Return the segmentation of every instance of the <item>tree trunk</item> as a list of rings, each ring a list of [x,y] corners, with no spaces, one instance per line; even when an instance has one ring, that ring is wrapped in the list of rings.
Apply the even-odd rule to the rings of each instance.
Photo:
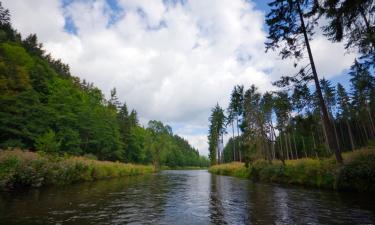
[[[234,132],[234,128],[233,117],[231,122],[232,126],[232,136],[233,140],[232,138],[233,144],[232,143],[233,146],[233,150],[232,148],[233,152],[233,161],[235,161],[235,141],[234,134],[235,136]]]
[[[290,151],[291,157],[291,159],[295,159],[295,156],[293,155],[294,153],[293,152],[293,148],[291,142],[291,137],[289,136],[292,136],[288,133],[287,132],[288,143]]]
[[[349,123],[348,119],[345,119],[347,128],[348,130],[349,137],[351,146],[351,150],[354,150],[355,149],[354,140],[353,142],[353,137],[350,124]]]
[[[306,159],[308,157],[307,154],[306,150],[305,145],[304,137],[302,135],[303,149],[304,152],[305,154]]]
[[[329,145],[330,149],[335,153],[336,161],[341,164],[342,164],[343,161],[342,156],[340,150],[337,145],[335,138],[332,124],[330,120],[328,112],[322,93],[316,69],[311,50],[305,24],[304,22],[302,10],[301,10],[299,2],[297,0],[297,3],[298,11],[301,22],[301,26],[305,41],[306,46],[308,53],[312,71],[317,92],[322,113],[323,113],[323,119],[325,126],[326,131]]]
[[[323,129],[322,128],[324,136],[324,140],[326,147],[327,153],[329,156],[330,152],[331,154],[329,146],[328,139],[326,131],[325,125],[322,119],[321,120],[321,121]]]
[[[296,143],[295,134],[296,133],[292,132],[293,139],[295,152],[296,159],[298,159],[298,155]]]
[[[312,133],[313,143],[314,151],[316,148],[316,144],[313,132]]]
[[[370,110],[369,106],[368,105],[367,103],[366,107],[370,121],[371,132],[372,134],[373,139],[375,139],[375,130],[372,116]]]
[[[238,124],[239,122],[238,115],[236,115],[236,119],[237,131],[237,138],[239,142],[239,124]],[[239,157],[239,161],[242,162],[241,152],[240,148],[241,150],[240,145],[240,143],[238,143],[238,151],[239,155],[238,153]]]
[[[340,149],[340,145],[338,136],[336,126],[334,119],[332,119],[332,123],[334,127],[334,131],[336,139],[337,145]]]
[[[289,160],[289,152],[287,139],[286,134],[282,135],[284,136],[285,143],[286,153],[286,159]]]
[[[272,119],[271,122],[271,126],[272,134],[273,138],[272,138],[274,142],[273,143],[272,147],[273,153],[273,161],[275,158],[275,147],[276,141],[277,139],[276,134],[274,129]]]

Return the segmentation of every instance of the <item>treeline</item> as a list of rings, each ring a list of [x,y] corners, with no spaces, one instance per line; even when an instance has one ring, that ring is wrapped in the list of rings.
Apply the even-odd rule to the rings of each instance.
[[[45,53],[35,34],[31,35],[24,39],[11,25],[9,11],[0,4],[0,149],[6,149],[10,147],[16,147],[47,152],[53,154],[87,155],[102,160],[107,160],[148,164],[152,163],[156,166],[165,165],[172,167],[179,166],[207,166],[208,160],[200,155],[185,139],[173,134],[169,126],[157,121],[149,121],[147,129],[138,124],[137,113],[134,109],[129,111],[125,103],[119,102],[115,88],[111,92],[111,97],[108,101],[99,89],[92,84],[71,75],[69,66]]]
[[[344,0],[340,1],[323,0],[319,1],[309,0],[275,0],[269,4],[270,12],[266,17],[266,23],[269,28],[268,40],[265,44],[267,50],[279,50],[282,59],[295,58],[295,68],[306,53],[310,62],[306,65],[302,65],[300,70],[296,74],[284,76],[272,84],[276,86],[277,91],[261,93],[253,84],[246,90],[243,85],[236,85],[231,94],[230,103],[226,111],[217,104],[212,110],[208,137],[211,164],[234,161],[244,161],[248,163],[256,159],[265,159],[271,162],[274,159],[284,160],[305,157],[326,157],[334,154],[338,163],[342,163],[341,151],[353,150],[363,146],[375,144],[375,129],[374,125],[375,107],[375,79],[373,75],[375,58],[375,2],[366,0],[360,1]],[[320,27],[329,40],[336,42],[345,42],[345,47],[349,50],[357,50],[359,57],[354,62],[350,69],[350,90],[346,90],[342,84],[333,85],[330,81],[324,78],[319,79],[310,45],[314,32],[314,28],[318,26],[323,16],[326,21],[326,25]],[[229,128],[232,137],[223,149],[223,136]],[[330,54],[328,48],[325,54]]]

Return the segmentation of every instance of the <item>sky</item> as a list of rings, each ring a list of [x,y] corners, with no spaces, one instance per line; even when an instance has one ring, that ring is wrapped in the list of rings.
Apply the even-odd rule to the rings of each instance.
[[[141,123],[145,126],[150,119],[159,120],[173,128],[173,132],[185,138],[204,155],[208,155],[207,133],[208,129],[208,119],[212,107],[219,103],[223,108],[227,108],[232,88],[237,84],[243,84],[246,88],[253,84],[262,92],[275,89],[270,82],[277,80],[282,75],[295,74],[294,60],[281,60],[276,51],[265,53],[264,45],[267,35],[267,28],[265,24],[265,16],[268,10],[267,1],[259,0],[254,1],[236,0],[3,0],[3,6],[9,9],[12,16],[12,25],[25,37],[31,33],[36,33],[45,50],[70,65],[72,74],[95,84],[108,97],[111,89],[115,87],[120,101],[137,110]],[[319,76],[342,82],[347,88],[347,72],[356,57],[355,53],[347,53],[342,43],[330,43],[318,29],[311,43],[312,50]],[[306,57],[299,64],[306,64]]]

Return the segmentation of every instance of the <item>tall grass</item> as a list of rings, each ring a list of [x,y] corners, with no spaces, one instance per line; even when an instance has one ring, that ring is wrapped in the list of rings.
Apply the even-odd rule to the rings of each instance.
[[[30,187],[38,187],[46,185],[62,185],[82,181],[91,181],[100,179],[129,176],[155,172],[152,166],[126,164],[118,162],[100,161],[83,157],[58,157],[35,153],[27,151],[23,151],[18,149],[19,150],[0,150],[0,189],[12,189]]]
[[[247,169],[243,163],[233,163],[216,165],[209,168],[210,173],[233,176],[244,178],[250,178],[254,180],[287,184],[291,184],[307,186],[329,189],[366,191],[375,191],[375,149],[366,148],[352,152],[343,153],[344,165],[337,164],[334,158],[318,159],[305,158],[296,160],[287,160],[284,165],[279,161],[273,161],[272,164],[263,160],[254,161]]]

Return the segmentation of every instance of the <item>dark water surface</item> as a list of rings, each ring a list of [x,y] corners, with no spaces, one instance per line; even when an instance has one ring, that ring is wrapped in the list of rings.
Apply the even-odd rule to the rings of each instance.
[[[127,224],[268,224],[375,224],[375,204],[373,200],[375,196],[343,193],[340,194],[333,192],[256,183],[246,180],[223,176],[212,175],[204,170],[194,171],[164,171],[160,173],[136,177],[116,179],[58,187],[43,188],[22,193],[0,193],[0,224]]]

